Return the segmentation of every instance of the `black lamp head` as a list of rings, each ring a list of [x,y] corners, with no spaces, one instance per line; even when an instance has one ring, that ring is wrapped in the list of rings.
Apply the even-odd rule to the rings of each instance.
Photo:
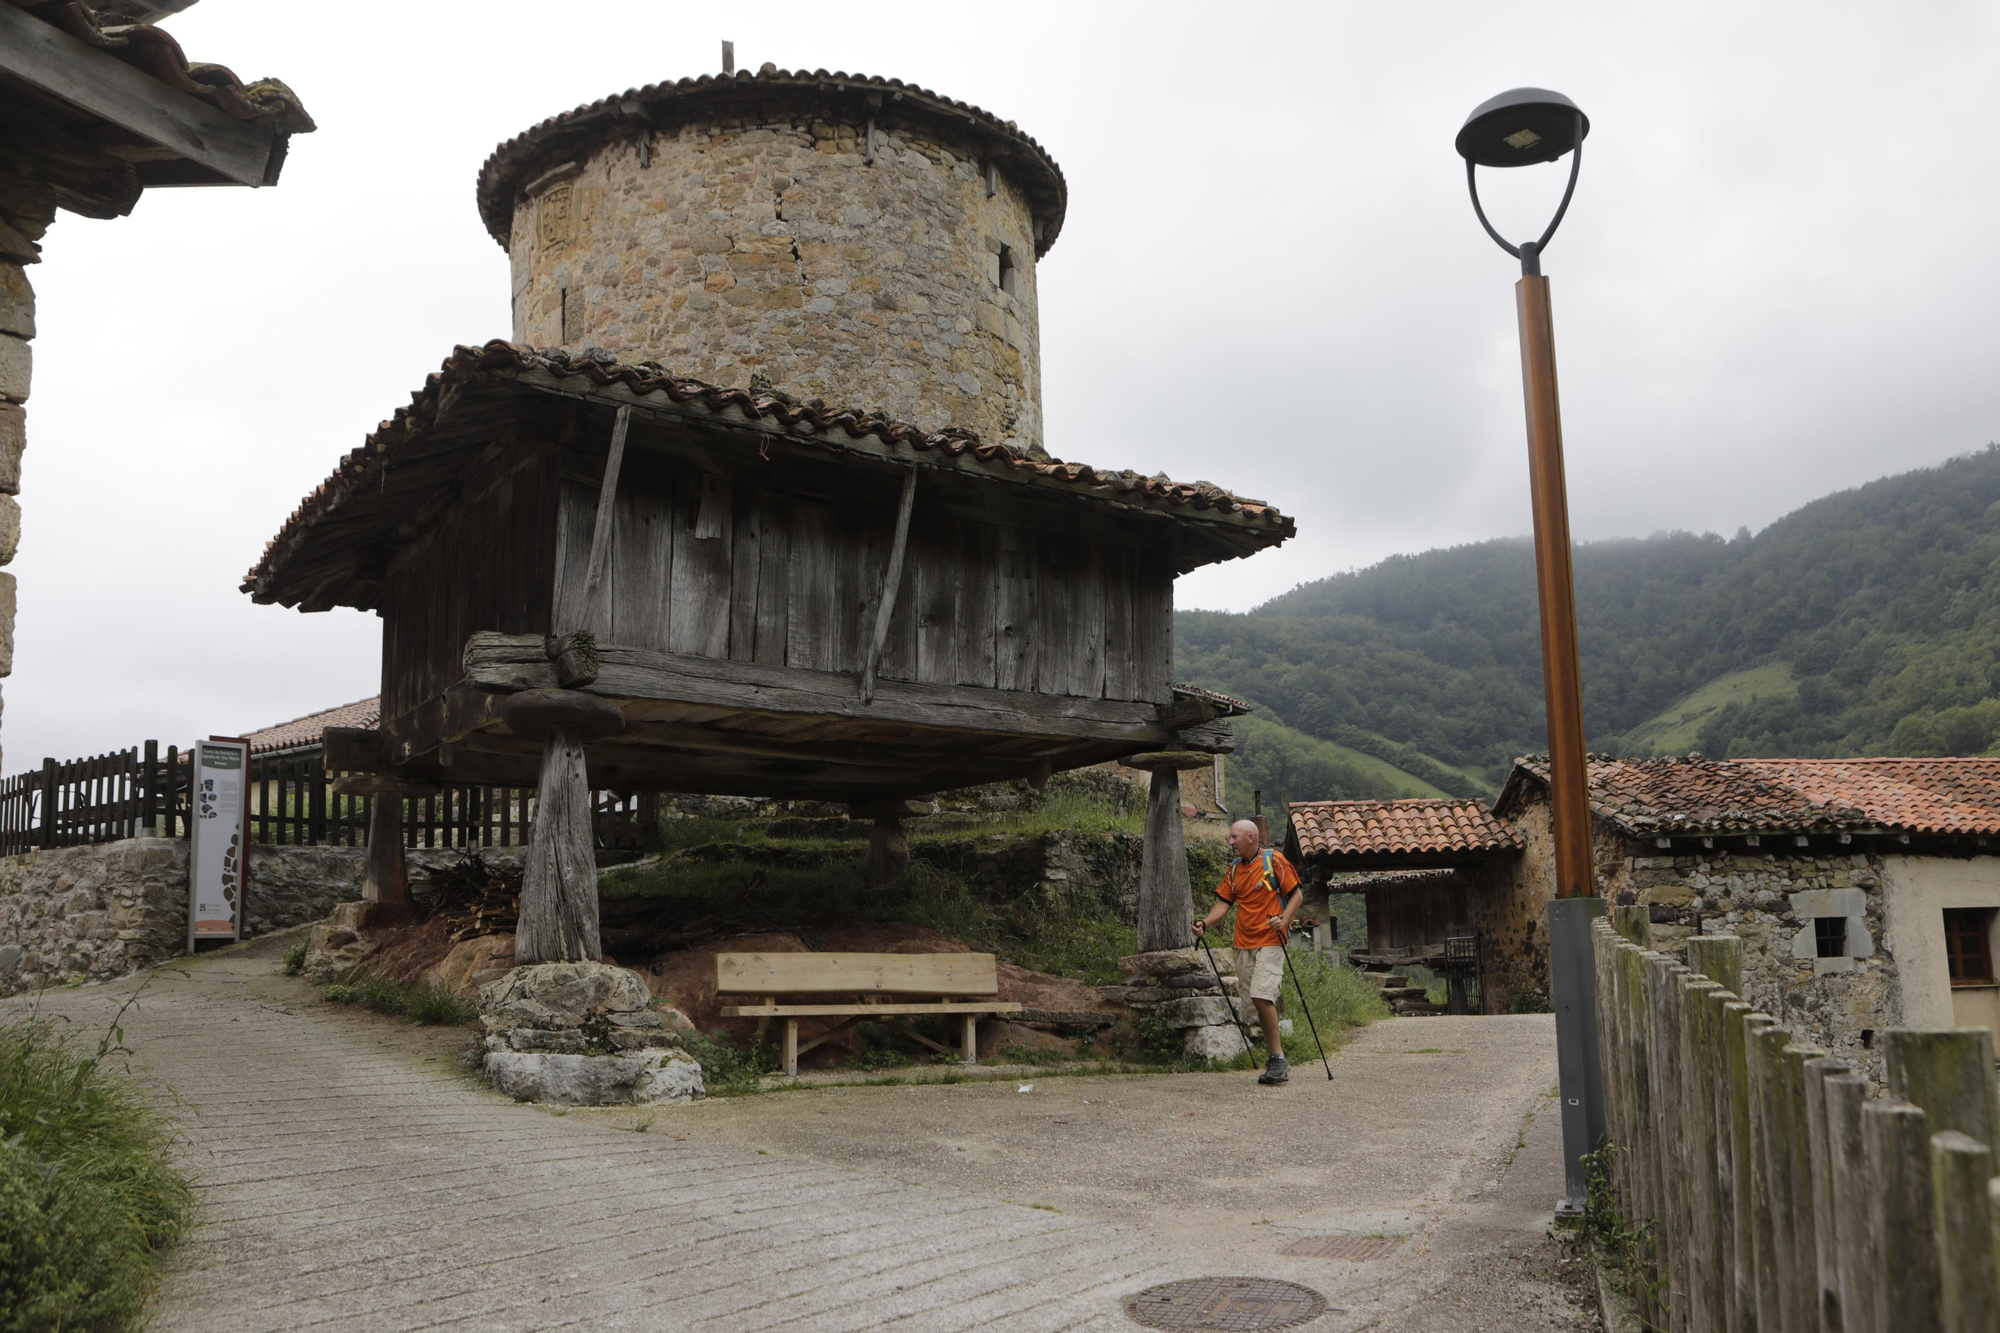
[[[1492,167],[1515,167],[1554,161],[1572,150],[1589,131],[1589,120],[1569,98],[1550,90],[1527,87],[1506,91],[1478,105],[1455,137],[1455,150],[1471,164]]]

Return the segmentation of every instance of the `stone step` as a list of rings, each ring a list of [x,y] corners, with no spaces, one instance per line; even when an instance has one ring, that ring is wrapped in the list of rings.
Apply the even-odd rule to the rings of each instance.
[[[1390,988],[1402,988],[1408,986],[1408,978],[1401,974],[1378,972],[1364,972],[1363,976],[1379,987]]]
[[[1429,989],[1421,987],[1401,986],[1399,987],[1384,987],[1381,992],[1382,998],[1391,1003],[1426,1000]]]

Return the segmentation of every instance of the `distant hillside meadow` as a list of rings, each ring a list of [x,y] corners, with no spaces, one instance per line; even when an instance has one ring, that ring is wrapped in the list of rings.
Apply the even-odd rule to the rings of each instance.
[[[1579,545],[1575,567],[1589,746],[1593,751],[1642,756],[1699,751],[1712,757],[2000,754],[2000,445],[1814,501],[1753,536],[1673,533]],[[1261,708],[1231,763],[1231,807],[1261,786],[1267,800],[1490,792],[1513,756],[1546,747],[1532,550],[1526,539],[1504,539],[1392,558],[1367,569],[1305,584],[1245,614],[1187,611],[1175,618],[1178,677],[1248,698]]]

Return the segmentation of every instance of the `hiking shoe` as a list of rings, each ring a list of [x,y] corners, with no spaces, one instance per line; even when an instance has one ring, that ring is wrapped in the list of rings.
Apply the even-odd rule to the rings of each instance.
[[[1278,1085],[1288,1082],[1289,1073],[1287,1061],[1282,1055],[1273,1055],[1268,1058],[1266,1068],[1257,1081],[1262,1085]]]

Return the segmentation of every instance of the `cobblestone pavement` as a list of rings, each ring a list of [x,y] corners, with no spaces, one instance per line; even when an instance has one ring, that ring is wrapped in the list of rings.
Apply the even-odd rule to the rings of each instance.
[[[1336,1082],[1305,1077],[1257,1102],[1234,1076],[1045,1079],[1025,1095],[1013,1083],[914,1088],[832,1088],[657,1109],[558,1113],[508,1102],[465,1075],[463,1032],[411,1028],[324,1004],[308,986],[276,974],[278,937],[155,972],[125,1024],[136,1067],[182,1100],[189,1168],[204,1198],[201,1224],[178,1254],[152,1326],[159,1332],[545,1330],[1129,1330],[1118,1298],[1158,1282],[1212,1272],[1290,1278],[1324,1291],[1335,1308],[1316,1329],[1388,1328],[1421,1309],[1425,1328],[1573,1329],[1593,1326],[1547,1270],[1553,1251],[1541,1233],[1554,1189],[1553,1111],[1522,1127],[1554,1081],[1547,1020],[1404,1020],[1377,1025],[1335,1060]],[[1396,1258],[1361,1264],[1277,1256],[1290,1238],[1363,1229],[1411,1237]],[[138,981],[51,994],[43,1005],[87,1025],[105,1023]],[[1270,1171],[1247,1174],[1231,1153],[1258,1154],[1261,1134],[1278,1146],[1339,1140],[1337,1153],[1268,1152]],[[1071,1142],[1052,1122],[1088,1100],[1107,1114]],[[1195,1166],[1168,1174],[1157,1160],[1185,1146]],[[1461,1054],[1455,1077],[1437,1048]]]

